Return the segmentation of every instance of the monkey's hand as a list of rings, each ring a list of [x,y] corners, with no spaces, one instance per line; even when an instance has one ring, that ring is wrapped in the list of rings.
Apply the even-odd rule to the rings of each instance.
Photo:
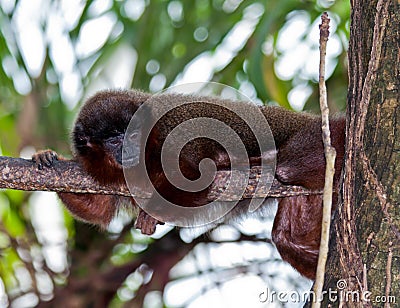
[[[140,210],[135,223],[135,228],[141,230],[142,234],[150,235],[154,234],[154,233],[156,229],[156,225],[159,224],[163,225],[164,223],[159,221],[151,216],[141,209]]]
[[[83,194],[59,193],[60,197],[71,213],[76,217],[84,221],[105,226],[110,222],[115,213],[115,200],[109,196],[99,195]],[[65,159],[52,150],[44,150],[36,153],[32,156],[32,160],[40,171],[45,167],[52,167],[55,161]],[[154,234],[157,224],[165,224],[152,217],[142,210],[141,209],[135,223],[135,228],[140,229],[143,234],[150,235]],[[98,209],[98,212],[93,210]],[[87,206],[92,204],[94,206]]]
[[[43,166],[50,167],[53,165],[54,161],[58,160],[62,160],[64,159],[55,152],[51,150],[42,150],[32,155],[32,160],[36,165],[39,170],[43,170]]]

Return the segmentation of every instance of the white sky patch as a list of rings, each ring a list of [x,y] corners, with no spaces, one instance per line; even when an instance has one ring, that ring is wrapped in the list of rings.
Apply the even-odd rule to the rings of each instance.
[[[131,19],[135,21],[139,19],[142,15],[146,7],[146,4],[144,0],[127,0],[124,5],[124,11],[127,16]]]
[[[31,90],[31,84],[29,79],[27,75],[23,69],[19,67],[17,62],[15,58],[11,56],[7,56],[2,59],[2,64],[5,71],[8,75],[12,77],[13,83],[15,88],[17,92],[23,95],[27,95]]]
[[[60,32],[58,35],[54,36],[53,40],[50,43],[49,49],[49,53],[56,71],[62,74],[68,73],[73,71],[76,64],[76,60],[74,56],[74,52],[73,47],[70,40],[68,36]]]
[[[265,307],[266,303],[260,302],[260,294],[267,290],[279,292],[293,292],[292,280],[305,287],[298,291],[303,292],[309,290],[311,283],[307,279],[300,277],[298,273],[293,272],[287,263],[271,261],[279,257],[277,251],[272,249],[270,245],[263,243],[249,243],[198,244],[194,250],[172,269],[170,274],[173,279],[166,287],[164,298],[167,305],[174,307],[180,307],[189,304],[189,307]],[[302,307],[303,303],[295,302],[288,303],[288,307]],[[275,306],[269,302],[267,307],[281,307],[278,301]],[[261,271],[265,273],[262,277],[253,272]],[[247,269],[238,270],[237,266],[247,266]],[[264,264],[262,260],[271,260]]]
[[[27,27],[19,32],[18,37],[18,41],[24,62],[29,64],[27,67],[29,74],[33,77],[38,77],[42,69],[44,61],[45,53],[43,32],[39,29],[37,25],[32,24]],[[30,52],[32,46],[36,47],[36,53]]]
[[[294,110],[299,111],[303,110],[305,104],[307,100],[312,93],[312,88],[306,84],[303,84],[296,86],[290,91],[288,95],[288,99],[290,103]]]
[[[181,2],[179,1],[172,1],[168,4],[167,8],[168,14],[172,21],[177,22],[183,19],[183,7]]]
[[[63,211],[61,205],[58,201],[55,193],[43,192],[34,192],[30,199],[30,209],[32,224],[39,241],[43,246],[43,254],[48,265],[54,272],[62,272],[67,268],[66,249],[67,231],[64,224],[64,220]]]
[[[259,295],[262,291],[265,286],[265,284],[262,279],[262,278],[254,274],[249,274],[247,275],[239,276],[222,284],[220,292],[223,299],[224,305],[230,307],[234,308],[249,307],[255,308],[260,307],[265,307],[265,304],[260,302]]]
[[[222,69],[231,62],[236,55],[238,51],[242,49],[244,45],[253,32],[263,13],[263,9],[261,5],[257,4],[252,4],[246,10],[243,19],[234,26],[216,49],[214,53],[208,51],[203,53],[198,56],[187,65],[183,73],[178,76],[173,85],[197,82],[204,82],[210,80],[214,72]]]
[[[204,52],[195,58],[195,59],[188,63],[183,73],[179,74],[177,78],[172,85],[177,85],[205,81],[209,81],[211,78],[213,70],[212,66],[210,64],[212,57],[210,52]]]
[[[9,307],[9,303],[7,298],[6,291],[3,281],[0,278],[0,307]]]
[[[6,14],[10,14],[14,8],[15,4],[15,0],[0,0],[0,5],[2,9]]]
[[[225,0],[222,7],[225,12],[229,13],[234,12],[237,8],[243,1],[244,0]]]
[[[60,3],[60,12],[63,17],[65,24],[67,30],[71,30],[75,27],[79,20],[81,16],[82,12],[84,8],[85,2],[81,0],[61,0]]]
[[[48,2],[45,0],[27,1],[29,0],[21,0],[13,16],[13,21],[15,22],[16,26],[15,32],[20,51],[29,73],[33,77],[37,77],[40,73],[43,66],[45,55],[45,42],[40,23],[41,19],[41,14],[36,13],[48,8]]]
[[[128,45],[121,45],[113,55],[110,59],[106,66],[105,72],[109,79],[111,80],[113,87],[120,88],[129,88],[132,82],[133,77],[138,57],[137,53],[135,49]]]
[[[16,91],[22,95],[26,95],[30,93],[32,89],[32,86],[30,80],[28,76],[23,69],[18,69],[17,71],[13,73],[12,78],[13,76],[13,83],[16,90]]]
[[[297,11],[294,15],[294,13],[288,15],[288,20],[283,28],[279,31],[279,37],[277,41],[276,47],[278,51],[283,52],[297,47],[302,38],[308,29],[310,23],[310,19],[309,14],[303,11]]]
[[[296,11],[289,15],[287,22],[279,33],[277,43],[277,49],[281,54],[275,63],[275,70],[278,77],[284,80],[289,80],[297,76],[305,80],[311,79],[317,82],[319,74],[319,28],[320,20],[318,17],[310,26],[310,18],[308,12]],[[330,31],[332,33],[327,44],[326,69],[325,77],[328,78],[332,75],[337,63],[336,57],[342,52],[342,45],[339,36],[335,33],[337,26],[334,18],[331,18]],[[296,108],[302,104],[297,104]]]
[[[108,11],[112,6],[112,1],[110,0],[95,0],[97,1],[93,1],[93,2],[89,8],[89,12],[88,10],[89,15],[94,16],[98,16]]]
[[[153,76],[150,82],[149,87],[150,91],[154,93],[161,91],[165,87],[166,83],[166,79],[165,75],[160,73]]]
[[[262,100],[258,98],[256,90],[254,86],[251,82],[247,81],[243,81],[240,86],[239,89],[239,91],[249,98],[252,102],[260,106],[264,105],[263,101]]]
[[[76,72],[69,72],[62,75],[60,82],[60,88],[61,96],[63,100],[69,108],[70,109],[74,108],[76,105],[82,94],[81,76]]]
[[[102,74],[102,78],[97,78],[94,80],[92,82],[86,90],[86,96],[89,96],[93,94],[98,91],[110,88],[121,88],[123,89],[130,88],[134,74],[137,62],[138,56],[136,50],[132,47],[128,45],[121,45],[113,54],[109,60],[106,64],[104,68],[104,73]]]
[[[84,22],[81,29],[76,47],[76,51],[79,58],[85,58],[89,56],[101,48],[107,40],[117,20],[113,13],[107,13],[98,18],[94,18],[90,20]]]

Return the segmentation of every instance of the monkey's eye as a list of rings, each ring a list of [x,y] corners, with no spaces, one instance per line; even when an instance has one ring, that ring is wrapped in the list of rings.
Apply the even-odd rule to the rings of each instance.
[[[119,146],[121,143],[121,138],[118,136],[114,136],[116,137],[112,137],[108,139],[107,139],[106,143],[112,146]]]
[[[77,145],[81,145],[82,146],[87,144],[88,142],[88,138],[83,136],[78,136],[75,140],[77,144]]]
[[[130,134],[129,133],[129,137],[128,135],[129,140],[136,140],[138,138],[139,134],[138,132],[134,132]]]

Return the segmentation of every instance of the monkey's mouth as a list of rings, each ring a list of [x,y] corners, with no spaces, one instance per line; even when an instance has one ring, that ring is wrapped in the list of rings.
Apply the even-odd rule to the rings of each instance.
[[[139,155],[138,155],[134,153],[130,153],[129,151],[125,151],[124,149],[122,156],[122,160],[123,161],[119,162],[123,167],[127,168],[131,168],[137,166],[139,163]]]
[[[138,160],[136,160],[132,158],[128,159],[124,159],[121,164],[123,166],[129,168],[134,167],[138,165]]]

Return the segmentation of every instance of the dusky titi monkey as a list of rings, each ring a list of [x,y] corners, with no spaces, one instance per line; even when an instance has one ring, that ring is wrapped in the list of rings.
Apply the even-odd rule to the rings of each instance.
[[[125,183],[122,165],[122,152],[124,136],[130,120],[138,109],[151,95],[142,91],[101,91],[86,101],[77,118],[72,134],[74,157],[95,180],[102,184],[121,184]],[[274,139],[277,152],[276,178],[282,183],[290,185],[299,185],[309,189],[324,189],[325,161],[321,130],[321,118],[307,113],[296,113],[278,107],[260,106],[260,110],[268,122]],[[146,144],[146,164],[151,181],[162,196],[176,204],[189,207],[207,204],[207,189],[194,193],[185,192],[171,185],[163,171],[160,159],[162,144],[168,134],[177,125],[189,119],[200,117],[213,118],[222,121],[233,128],[244,143],[251,166],[256,165],[262,155],[251,129],[243,122],[228,111],[207,103],[218,99],[207,97],[195,97],[198,103],[179,106],[158,121],[150,134]],[[314,280],[318,256],[322,216],[322,195],[280,197],[272,232],[272,238],[281,256],[302,274]],[[68,209],[78,219],[104,227],[108,225],[122,204],[135,208],[136,204],[133,198],[109,195],[57,193]],[[226,151],[215,141],[204,138],[199,138],[190,142],[182,150],[179,157],[179,166],[183,175],[189,179],[194,180],[200,176],[199,164],[205,157],[213,160],[217,170],[229,169],[230,161]],[[337,150],[335,169],[335,186],[338,186],[344,152],[345,128],[345,118],[340,116],[330,118],[332,144]],[[157,223],[163,224],[140,209],[135,226],[145,234],[153,234]],[[57,157],[53,151],[41,151],[32,157],[39,167],[50,166]],[[158,99],[161,105],[184,100],[193,101],[193,97],[176,94],[161,94]],[[139,144],[141,126],[147,123],[137,123],[137,141]],[[245,110],[249,103],[235,101]],[[337,194],[334,193],[334,208],[336,208]]]

